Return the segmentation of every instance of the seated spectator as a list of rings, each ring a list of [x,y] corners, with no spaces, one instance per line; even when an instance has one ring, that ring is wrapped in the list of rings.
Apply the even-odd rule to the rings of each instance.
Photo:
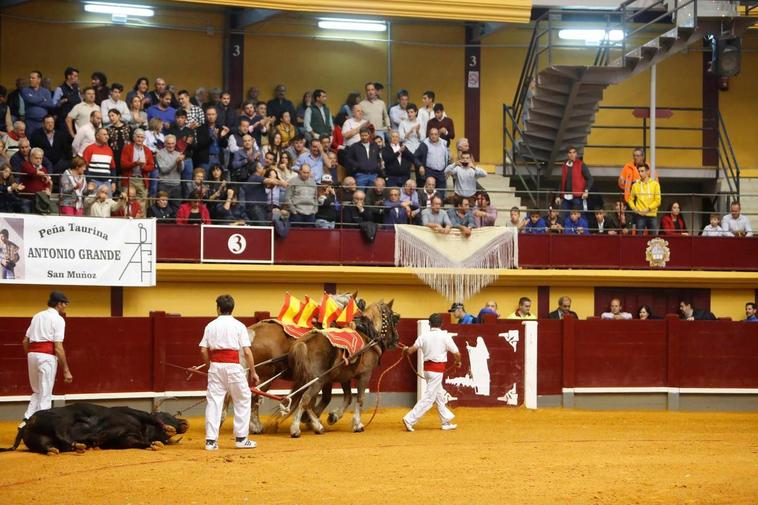
[[[455,195],[466,198],[474,196],[477,191],[477,179],[482,178],[487,176],[486,171],[474,165],[470,152],[465,152],[461,154],[460,159],[454,163],[447,166],[445,170],[445,176],[449,175],[453,177]]]
[[[137,196],[137,192],[135,186],[130,186],[123,191],[127,196],[124,207],[112,213],[112,216],[117,217],[122,217],[134,219],[145,217],[142,202]]]
[[[209,188],[205,183],[206,173],[203,168],[197,168],[193,170],[191,180],[183,183],[184,187],[183,194],[189,195],[195,192],[199,193],[202,200],[208,199],[209,195]]]
[[[591,231],[595,234],[615,235],[619,233],[619,226],[611,216],[607,216],[604,210],[601,208],[594,211],[595,219],[595,228]]]
[[[339,200],[344,203],[349,203],[353,201],[353,196],[357,189],[357,185],[355,179],[350,176],[346,176],[342,181],[342,183],[339,189]],[[365,191],[364,196],[365,198]]]
[[[571,209],[569,216],[564,219],[563,228],[563,233],[569,235],[589,235],[589,228],[586,219],[581,215],[581,211],[575,209]]]
[[[32,203],[30,199],[22,198],[20,194],[25,191],[25,187],[23,183],[17,182],[13,175],[11,166],[6,163],[0,167],[0,212],[13,213],[31,213],[31,205]]]
[[[361,223],[374,221],[373,213],[371,209],[365,206],[365,193],[361,190],[354,190],[352,202],[346,204],[343,210],[342,221],[343,225],[348,226],[359,226]]]
[[[477,323],[476,318],[472,315],[465,312],[464,303],[453,303],[451,307],[448,311],[454,317],[458,320],[457,323],[460,324],[473,324]]]
[[[657,234],[657,214],[661,201],[661,192],[659,183],[650,177],[649,168],[645,165],[638,167],[640,179],[633,184],[629,201],[629,206],[636,214],[636,227],[638,234],[647,229],[651,235]]]
[[[669,208],[669,213],[661,218],[661,235],[689,235],[685,222],[680,211],[680,204],[677,202],[673,202]]]
[[[88,186],[84,173],[86,167],[86,163],[81,157],[76,157],[72,160],[70,168],[63,173],[60,180],[60,195],[58,204],[61,215],[76,216],[84,216],[85,199],[92,191]]]
[[[36,193],[52,189],[52,181],[48,173],[48,169],[43,165],[44,154],[43,150],[39,148],[35,148],[30,150],[29,160],[23,162],[20,172],[22,173],[22,182],[25,189],[26,197],[33,199]]]
[[[431,199],[431,206],[423,209],[421,215],[422,225],[430,228],[437,232],[445,234],[449,233],[452,228],[452,223],[448,214],[442,207],[442,198],[439,196],[433,196]]]
[[[414,210],[410,201],[408,200],[402,201],[400,197],[400,190],[394,187],[389,190],[389,199],[384,201],[384,216],[383,224],[387,225],[404,224],[409,224],[412,210]]]
[[[249,177],[255,173],[260,166],[262,169],[262,157],[259,149],[252,135],[246,134],[242,137],[242,147],[234,152],[231,162],[230,171],[230,178],[231,182],[240,183],[247,181]],[[236,185],[240,189],[239,196],[243,201],[247,200],[244,186]]]
[[[433,196],[439,196],[444,199],[444,192],[438,192],[436,188],[436,180],[434,176],[429,176],[425,178],[423,188],[418,191],[419,197],[419,205],[422,209],[430,207]]]
[[[475,205],[473,209],[473,214],[477,227],[494,226],[497,219],[497,209],[492,204],[488,193],[484,191],[479,191],[475,196]]]
[[[159,173],[158,182],[158,191],[164,191],[169,194],[172,205],[177,206],[181,198],[181,174],[184,163],[184,156],[176,150],[176,138],[172,135],[166,135],[164,148],[159,150],[155,156],[155,162]]]
[[[273,155],[273,159],[274,165],[278,164],[285,147],[282,142],[282,136],[278,131],[274,131],[274,133],[269,136],[269,140],[267,145],[263,146],[262,151],[264,156],[270,153]]]
[[[643,305],[638,309],[637,316],[638,314],[638,319],[643,320],[650,320],[661,319],[654,315],[650,306],[648,305]]]
[[[173,222],[176,217],[176,211],[174,206],[170,205],[168,192],[163,191],[159,191],[154,204],[149,207],[147,214],[148,217],[153,218],[157,218],[159,222]]]
[[[618,224],[618,230],[619,234],[628,235],[633,225],[633,219],[627,210],[626,201],[620,200],[615,202],[615,219]]]
[[[316,183],[320,183],[321,179],[325,172],[324,170],[324,166],[329,164],[328,160],[325,164],[326,155],[320,142],[316,139],[311,139],[309,147],[309,151],[301,155],[295,162],[292,168],[293,171],[298,172],[303,165],[308,165],[311,171],[311,175]]]
[[[717,213],[712,213],[709,218],[710,224],[705,226],[702,232],[701,236],[712,237],[729,237],[734,235],[720,226],[720,217]]]
[[[411,172],[414,167],[415,159],[413,155],[405,146],[400,143],[400,138],[398,132],[394,131],[390,133],[390,142],[382,149],[381,154],[388,185],[391,187],[402,187],[411,177]]]
[[[753,302],[749,302],[745,304],[745,309],[746,319],[743,321],[750,322],[758,322],[758,314],[756,310],[756,304]]]
[[[237,151],[243,147],[243,137],[246,135],[250,135],[251,130],[250,125],[250,119],[245,116],[241,116],[235,127],[230,129],[230,133],[228,139],[227,150],[229,156],[233,156]],[[257,143],[255,143],[256,149],[260,149]]]
[[[85,207],[87,210],[87,215],[93,217],[111,217],[113,213],[124,208],[127,198],[127,194],[123,192],[117,200],[110,198],[111,188],[110,184],[102,183],[98,187],[94,181],[89,181],[88,186],[90,194],[85,201]]]
[[[555,310],[549,313],[549,319],[556,320],[560,320],[570,318],[578,319],[578,315],[573,311],[571,309],[571,305],[572,301],[570,297],[566,296],[561,296],[558,300],[558,308]]]
[[[740,237],[752,237],[753,234],[750,222],[747,216],[741,215],[741,206],[739,202],[733,202],[730,206],[730,213],[723,217],[721,226],[724,230],[733,234],[733,236]]]
[[[469,237],[473,228],[476,228],[476,224],[472,213],[470,210],[470,202],[468,198],[456,197],[455,208],[448,210],[448,214],[452,228],[458,228],[464,236]]]
[[[613,298],[610,302],[609,311],[601,314],[601,319],[608,320],[632,320],[632,313],[622,311],[622,301],[618,298]]]
[[[49,160],[53,167],[52,173],[57,174],[61,174],[68,168],[72,155],[72,149],[68,137],[62,132],[55,130],[55,118],[52,116],[46,116],[43,120],[42,128],[36,130],[30,139],[31,146],[43,149],[45,158]]]
[[[276,167],[279,178],[286,182],[287,181],[292,178],[295,174],[291,169],[292,161],[288,152],[284,151],[281,155],[279,162]]]
[[[285,197],[287,208],[290,214],[289,219],[291,223],[303,226],[312,226],[315,221],[315,214],[318,208],[317,193],[317,189],[315,181],[311,175],[310,167],[307,165],[302,165],[296,177],[290,178]]]
[[[419,198],[415,179],[409,178],[404,184],[402,188],[400,197],[402,202],[409,201],[412,210],[410,217],[411,222],[417,224],[421,224],[421,219],[420,214],[422,209],[420,207],[418,198]]]
[[[451,141],[455,138],[455,130],[453,120],[446,115],[444,105],[441,103],[436,103],[433,107],[434,117],[429,120],[426,127],[428,133],[432,129],[438,129],[440,138],[444,140],[449,146]]]
[[[380,149],[378,145],[371,141],[370,132],[368,128],[364,127],[360,129],[360,142],[353,144],[347,149],[346,158],[346,166],[348,173],[356,179],[357,186],[361,188],[366,188],[371,186],[380,174],[381,168],[381,162]]]
[[[520,209],[514,206],[510,210],[510,219],[507,227],[512,228],[517,228],[518,231],[520,231],[525,227],[527,223],[526,219],[522,218]]]
[[[289,147],[285,151],[289,156],[292,163],[296,160],[302,155],[308,153],[308,149],[306,146],[306,141],[303,136],[297,135],[291,142]]]
[[[716,318],[712,312],[701,309],[695,309],[691,301],[689,300],[681,300],[679,308],[681,319],[690,321],[695,320],[715,320]]]
[[[73,138],[72,147],[72,152],[78,156],[82,157],[85,149],[89,146],[95,143],[96,131],[102,127],[102,116],[100,110],[98,109],[91,114],[89,123],[79,127],[76,134]]]
[[[176,215],[176,220],[177,224],[211,224],[210,216],[207,208],[201,200],[200,194],[194,193],[190,195],[190,200],[180,205]]]
[[[489,315],[499,318],[500,314],[498,310],[497,302],[493,300],[489,300],[485,303],[485,307],[482,308],[477,316],[477,320],[480,324],[484,322],[485,316]]]
[[[523,229],[523,233],[532,234],[543,234],[547,233],[547,226],[545,220],[541,216],[539,210],[535,209],[529,212],[529,219]]]
[[[538,319],[535,315],[530,312],[532,301],[527,297],[520,297],[517,309],[506,318],[509,319],[534,320]]]
[[[149,121],[149,129],[145,135],[145,145],[150,149],[153,154],[157,153],[158,150],[163,149],[165,142],[165,135],[162,130],[163,124],[161,120],[157,118],[154,118]]]
[[[223,204],[219,205],[216,212],[216,219],[227,225],[246,225],[250,218],[246,209],[254,205],[265,205],[258,203],[250,204],[246,207],[244,203],[240,202],[238,196],[238,190],[230,188],[227,191],[226,198]]]
[[[334,229],[337,218],[340,208],[333,185],[333,180],[331,174],[324,174],[318,187],[318,209],[315,218],[315,227],[323,229]]]
[[[7,154],[7,151],[5,147],[5,143],[1,140],[0,141],[0,166],[3,166],[10,163],[10,155]]]
[[[16,154],[19,148],[19,143],[21,140],[26,138],[26,124],[22,121],[15,121],[13,125],[13,130],[6,135],[3,136],[3,140],[6,150],[6,156],[9,158]]]
[[[373,186],[366,191],[366,204],[371,208],[374,215],[375,221],[379,224],[383,223],[384,219],[384,204],[387,197],[386,183],[384,177],[378,177],[373,181]]]

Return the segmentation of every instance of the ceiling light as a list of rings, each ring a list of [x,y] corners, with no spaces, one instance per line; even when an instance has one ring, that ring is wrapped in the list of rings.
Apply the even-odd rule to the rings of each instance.
[[[624,32],[621,30],[613,30],[607,31],[603,29],[563,29],[559,31],[559,38],[565,40],[581,40],[590,45],[596,45],[604,41],[609,42],[617,42],[623,40],[624,36]]]
[[[91,13],[106,14],[112,15],[114,19],[123,19],[128,16],[143,17],[151,17],[155,14],[153,8],[142,5],[127,4],[100,2],[86,2],[84,5],[84,10]]]
[[[355,31],[383,32],[387,30],[386,23],[381,21],[359,20],[355,19],[333,18],[319,18],[318,23],[318,27],[322,29],[332,30]]]

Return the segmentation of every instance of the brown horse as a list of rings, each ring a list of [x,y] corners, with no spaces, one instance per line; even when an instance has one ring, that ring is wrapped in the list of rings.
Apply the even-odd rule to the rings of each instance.
[[[399,337],[396,326],[398,317],[392,310],[392,301],[386,303],[380,301],[367,307],[357,324],[357,329],[364,342],[364,350],[349,360],[348,364],[339,365],[343,360],[343,351],[334,347],[325,336],[316,330],[304,336],[293,344],[289,356],[289,365],[293,374],[293,392],[315,379],[319,378],[301,393],[293,397],[293,417],[290,429],[291,436],[295,438],[300,436],[300,423],[304,412],[308,414],[308,420],[317,435],[324,432],[324,428],[319,418],[321,411],[328,403],[331,391],[331,385],[335,382],[340,383],[344,391],[343,405],[329,414],[329,424],[335,424],[343,415],[352,402],[351,383],[355,378],[357,390],[357,398],[353,419],[353,432],[361,432],[365,429],[360,417],[365,391],[374,369],[378,366],[382,353],[396,344]],[[318,406],[314,405],[320,390],[324,393]]]

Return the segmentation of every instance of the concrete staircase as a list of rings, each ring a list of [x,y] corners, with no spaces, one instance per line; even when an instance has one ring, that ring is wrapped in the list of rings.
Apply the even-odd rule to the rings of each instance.
[[[510,177],[503,177],[503,167],[497,166],[494,174],[491,174],[484,178],[478,179],[478,183],[487,191],[490,197],[492,205],[498,209],[498,216],[496,222],[496,226],[506,226],[509,222],[509,210],[514,207],[518,207],[522,210],[526,208],[522,203],[521,198],[516,195],[516,189],[512,187]]]
[[[740,200],[742,213],[749,217],[754,233],[758,233],[758,178],[743,178],[740,179]]]

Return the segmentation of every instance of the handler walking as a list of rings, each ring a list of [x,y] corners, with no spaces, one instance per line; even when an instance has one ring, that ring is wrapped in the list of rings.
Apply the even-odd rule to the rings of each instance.
[[[68,365],[63,344],[65,329],[65,310],[69,303],[68,299],[62,292],[52,291],[47,302],[48,308],[34,315],[22,343],[24,350],[27,354],[29,379],[33,393],[28,407],[24,415],[24,420],[28,419],[37,411],[51,408],[53,387],[59,361],[63,369],[64,382],[71,383],[73,378]]]
[[[208,373],[206,420],[206,450],[218,450],[218,435],[225,396],[229,392],[234,404],[234,432],[236,440],[235,447],[241,449],[251,449],[256,447],[256,443],[248,439],[251,410],[251,393],[246,373],[239,360],[240,350],[243,350],[250,372],[250,378],[255,386],[259,379],[254,369],[254,360],[246,326],[231,315],[235,306],[234,299],[229,295],[221,295],[216,300],[218,317],[206,326],[203,337],[199,345]]]
[[[453,430],[458,427],[450,421],[456,416],[446,407],[446,393],[442,384],[443,376],[447,361],[447,353],[450,352],[455,357],[455,366],[460,368],[461,360],[459,351],[451,336],[446,332],[440,329],[442,322],[442,316],[436,313],[429,316],[430,332],[418,336],[413,346],[404,348],[403,353],[412,354],[421,348],[424,358],[424,377],[426,381],[426,388],[422,397],[410,411],[403,418],[403,423],[407,431],[414,432],[413,426],[436,403],[443,430]]]

